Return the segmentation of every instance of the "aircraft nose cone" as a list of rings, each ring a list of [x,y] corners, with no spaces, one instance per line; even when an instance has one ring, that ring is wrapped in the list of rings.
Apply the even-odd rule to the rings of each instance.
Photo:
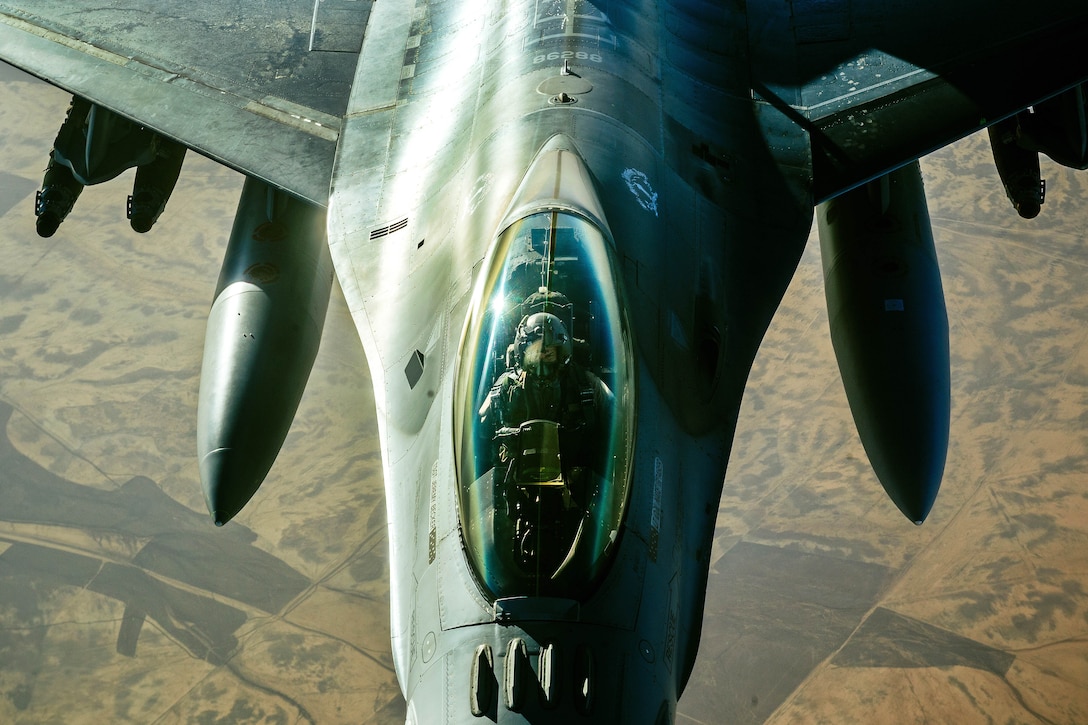
[[[255,477],[252,464],[237,448],[218,448],[206,454],[200,461],[200,473],[202,487],[206,504],[217,526],[222,526],[236,515],[252,497],[261,483],[263,476]]]

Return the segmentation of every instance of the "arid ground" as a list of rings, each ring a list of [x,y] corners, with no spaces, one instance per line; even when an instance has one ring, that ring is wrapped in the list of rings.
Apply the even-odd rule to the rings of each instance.
[[[0,723],[403,723],[404,711],[389,654],[385,519],[374,407],[363,354],[342,299],[335,290],[319,358],[290,436],[266,484],[233,524],[217,531],[203,508],[195,456],[196,398],[205,323],[242,177],[192,153],[161,223],[146,236],[130,231],[123,215],[131,177],[88,189],[56,236],[43,241],[34,234],[33,198],[68,97],[4,67],[0,72],[0,649]],[[721,505],[700,657],[677,716],[680,723],[1085,723],[1088,715],[1088,177],[1047,165],[1048,200],[1038,220],[1020,221],[1003,196],[984,135],[973,136],[922,161],[952,325],[953,422],[944,488],[927,523],[917,528],[901,516],[876,482],[853,427],[830,345],[818,250],[814,238],[756,361],[748,388]]]

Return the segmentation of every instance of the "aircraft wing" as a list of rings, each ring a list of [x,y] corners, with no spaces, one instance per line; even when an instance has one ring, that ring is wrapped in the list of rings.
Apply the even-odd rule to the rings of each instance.
[[[0,0],[0,59],[178,141],[215,160],[320,205],[326,204],[336,145],[372,3],[356,0],[287,0],[272,2],[200,0],[180,4],[163,0],[133,0],[122,5],[93,0]]]
[[[1088,5],[1081,0],[1038,0],[1032,3],[1004,0],[860,0],[837,2],[824,0],[793,0],[789,13],[776,3],[749,3],[748,31],[754,95],[809,132],[815,201],[822,200],[879,175],[1088,79],[1088,55],[1081,44],[1088,35]]]
[[[198,0],[180,6],[163,0],[135,0],[120,7],[105,6],[100,0],[0,0],[0,59],[181,142],[210,158],[316,203],[325,205],[336,145],[372,3],[361,0],[285,0],[278,3]],[[1027,6],[1017,0],[842,0],[794,0],[790,3],[749,3],[747,25],[754,95],[809,131],[812,168],[815,200],[822,200],[907,162],[1088,78],[1088,54],[1071,52],[1088,33],[1088,6],[1080,0],[1040,0]],[[771,136],[779,115],[763,114]]]

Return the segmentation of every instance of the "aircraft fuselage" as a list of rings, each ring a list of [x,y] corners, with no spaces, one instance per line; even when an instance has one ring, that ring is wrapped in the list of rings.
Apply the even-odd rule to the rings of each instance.
[[[611,17],[589,3],[534,0],[501,7],[452,3],[407,21],[384,16],[376,4],[368,44],[401,21],[412,23],[396,99],[368,90],[366,45],[341,141],[330,203],[329,240],[340,283],[365,301],[353,313],[373,375],[381,432],[389,521],[393,654],[411,722],[670,722],[697,650],[715,517],[744,381],[764,329],[796,264],[811,222],[811,201],[801,183],[767,163],[760,177],[745,172],[775,152],[752,120],[757,110],[743,81],[743,51],[707,62],[685,54],[731,22],[722,12],[708,25],[690,8],[669,6],[670,22],[641,15],[638,7],[613,4]],[[631,425],[615,427],[601,458],[616,463],[610,497],[579,494],[561,421],[555,478],[521,485],[514,501],[509,460],[486,464],[489,503],[474,505],[465,443],[494,377],[471,382],[480,325],[503,231],[534,214],[566,215],[537,234],[552,249],[541,270],[575,269],[587,252],[564,252],[560,241],[584,226],[599,233],[608,251],[591,276],[613,280],[618,352],[603,365],[600,355],[583,355],[590,376],[613,388],[615,416],[627,416]],[[571,296],[575,325],[607,319],[592,294],[579,292],[576,274],[558,274],[538,291]],[[391,119],[389,149],[358,149],[351,133]],[[584,532],[608,510],[616,513],[583,555]],[[565,486],[562,502],[544,525],[541,501]],[[706,84],[707,76],[735,79],[738,91]],[[474,554],[476,530],[491,550]],[[710,137],[731,139],[732,148],[702,141]],[[570,574],[584,558],[589,575]],[[544,556],[545,539],[561,553]],[[591,345],[574,330],[575,346]],[[619,384],[617,366],[630,372]]]

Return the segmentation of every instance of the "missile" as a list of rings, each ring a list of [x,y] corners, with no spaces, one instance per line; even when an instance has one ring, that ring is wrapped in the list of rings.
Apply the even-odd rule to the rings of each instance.
[[[1039,154],[1044,153],[1057,163],[1070,168],[1082,170],[1088,169],[1088,96],[1083,83],[994,124],[987,129],[996,166],[1008,197],[1021,217],[1032,218],[1038,215],[1045,196],[1045,182],[1041,180]]]
[[[41,237],[51,237],[72,209],[84,186],[109,181],[129,168],[137,167],[133,194],[128,197],[127,215],[135,232],[147,232],[162,213],[178,178],[186,151],[185,147],[121,117],[82,98],[74,98],[51,151],[42,189],[35,197],[36,230]]]
[[[1024,218],[1029,219],[1038,216],[1045,199],[1045,183],[1041,178],[1039,155],[1037,150],[1023,147],[1020,143],[1020,126],[1015,116],[990,126],[987,130],[996,167],[1008,198],[1019,215]]]
[[[150,230],[164,210],[180,174],[186,151],[186,147],[156,134],[153,143],[156,153],[155,158],[148,163],[137,167],[133,187],[133,194],[127,198],[127,216],[134,231],[144,233]]]
[[[286,437],[316,357],[329,300],[333,271],[325,236],[325,211],[252,179],[246,179],[208,321],[200,382],[197,431],[199,466],[205,502],[217,525],[225,524],[250,500],[268,473]]]
[[[818,206],[817,214],[832,342],[856,428],[879,481],[898,508],[914,523],[921,524],[931,509],[942,478],[948,446],[950,411],[950,363],[947,313],[919,167],[916,162]]]

